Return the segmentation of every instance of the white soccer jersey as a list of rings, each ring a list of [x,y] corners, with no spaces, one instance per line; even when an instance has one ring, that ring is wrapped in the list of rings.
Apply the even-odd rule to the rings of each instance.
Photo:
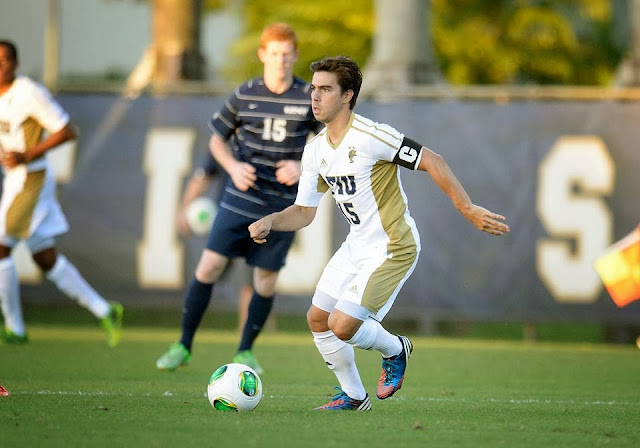
[[[0,242],[11,247],[18,239],[26,239],[28,244],[58,235],[68,230],[68,224],[56,199],[56,183],[45,154],[26,165],[19,165],[10,169],[4,169],[4,176],[2,196],[0,203]],[[45,130],[54,133],[62,129],[69,121],[69,116],[52,97],[45,88],[26,77],[17,77],[7,92],[0,96],[0,150],[22,152],[38,143],[41,139]]]
[[[350,231],[346,241],[353,253],[366,258],[368,253],[389,256],[420,252],[420,244],[418,232],[414,221],[409,213],[406,195],[403,191],[398,164],[416,170],[422,154],[420,150],[402,145],[404,135],[387,125],[376,123],[353,112],[346,135],[334,145],[329,142],[326,128],[306,145],[302,160],[302,171],[296,202],[299,206],[317,207],[324,193],[329,190],[341,211],[350,224]]]
[[[16,78],[9,90],[0,96],[0,149],[20,152],[24,152],[28,148],[33,146],[41,140],[44,130],[54,133],[63,128],[69,121],[69,116],[52,97],[44,87],[28,78],[22,76]],[[46,168],[46,157],[42,157],[31,162],[26,169],[30,172]]]

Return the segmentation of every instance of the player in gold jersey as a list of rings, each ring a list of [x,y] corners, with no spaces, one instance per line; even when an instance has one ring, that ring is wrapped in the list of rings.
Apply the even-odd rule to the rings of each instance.
[[[378,399],[390,398],[402,385],[406,368],[413,346],[408,337],[390,334],[381,324],[401,288],[415,268],[420,250],[419,234],[410,214],[398,167],[426,171],[449,198],[458,211],[477,228],[494,235],[501,235],[509,231],[503,217],[473,203],[443,158],[387,125],[375,123],[353,112],[362,82],[362,74],[357,64],[349,58],[341,56],[325,58],[311,64],[313,75],[311,96],[314,116],[327,127],[305,146],[302,162],[302,172],[295,204],[280,212],[269,215],[249,225],[249,232],[256,242],[265,242],[271,231],[294,231],[311,224],[322,196],[328,189],[350,225],[350,231],[345,241],[327,265],[318,283],[307,318],[317,348],[340,383],[339,392],[319,410],[370,410],[371,404],[356,366],[353,347],[379,351],[382,355],[382,370],[377,389]]]
[[[61,291],[91,311],[99,320],[107,332],[109,346],[115,346],[120,342],[123,310],[122,305],[116,302],[108,302],[91,287],[66,257],[56,252],[55,237],[68,231],[68,224],[57,200],[55,179],[46,156],[48,151],[65,142],[76,138],[68,115],[44,87],[24,76],[17,77],[18,55],[16,45],[3,39],[0,43],[0,161],[4,174],[2,196],[0,203],[0,303],[5,324],[0,340],[9,343],[27,342],[27,335],[20,302],[18,276],[11,254],[13,248],[21,239],[25,242],[35,262]]]

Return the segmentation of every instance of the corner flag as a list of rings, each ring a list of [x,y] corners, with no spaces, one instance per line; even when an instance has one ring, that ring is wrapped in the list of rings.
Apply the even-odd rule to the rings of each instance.
[[[635,230],[608,248],[603,255],[595,261],[594,266],[613,301],[618,307],[622,307],[640,298],[640,225]]]

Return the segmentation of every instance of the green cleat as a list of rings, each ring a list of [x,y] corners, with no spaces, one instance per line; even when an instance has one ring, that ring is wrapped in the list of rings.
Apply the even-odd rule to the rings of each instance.
[[[4,344],[11,344],[18,345],[28,343],[29,339],[26,333],[23,335],[19,335],[9,330],[5,330],[0,336],[0,342]]]
[[[239,352],[234,356],[233,361],[234,363],[238,363],[246,365],[250,367],[259,375],[263,374],[264,372],[263,368],[260,365],[251,350],[245,350]]]
[[[118,302],[110,301],[110,310],[108,315],[101,319],[101,324],[107,333],[107,342],[110,347],[115,347],[120,343],[122,336],[123,313],[125,308]]]
[[[156,367],[161,370],[165,370],[172,371],[181,366],[185,366],[191,361],[191,355],[182,343],[177,342],[171,345],[168,351],[159,358],[156,362]]]

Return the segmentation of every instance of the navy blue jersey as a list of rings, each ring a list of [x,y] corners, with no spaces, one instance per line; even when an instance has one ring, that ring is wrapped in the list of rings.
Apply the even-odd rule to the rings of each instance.
[[[278,182],[275,177],[276,163],[282,160],[300,160],[309,132],[318,132],[323,126],[314,119],[311,108],[310,85],[296,77],[291,87],[283,94],[275,94],[267,88],[262,77],[247,82],[238,88],[228,99],[225,104],[211,119],[209,125],[212,131],[228,142],[238,160],[249,163],[255,167],[257,179],[253,187],[246,192],[238,191],[230,178],[227,182],[220,206],[245,216],[258,219],[271,213],[279,211],[294,203],[297,191],[297,185],[287,186]]]

